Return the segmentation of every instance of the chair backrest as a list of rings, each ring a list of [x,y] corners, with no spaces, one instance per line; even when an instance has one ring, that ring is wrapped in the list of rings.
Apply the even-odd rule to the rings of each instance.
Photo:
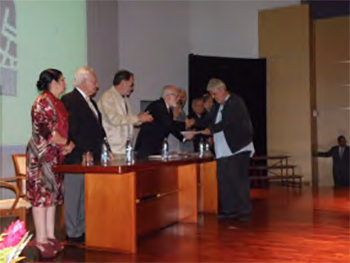
[[[6,188],[14,192],[16,196],[16,198],[10,199],[1,199],[0,202],[0,212],[1,224],[3,224],[3,220],[5,216],[7,218],[12,217],[17,217],[26,224],[26,212],[31,206],[31,204],[25,200],[21,198],[20,197],[20,189],[19,189],[17,184],[9,183],[5,181],[7,180],[11,181],[16,177],[9,177],[7,178],[0,178],[0,188]]]
[[[26,173],[26,155],[24,154],[13,154],[12,157],[14,165],[15,171],[17,177],[24,177],[24,178],[17,181],[18,185],[18,187],[20,190],[20,196],[23,197],[26,195],[26,179],[25,181]]]

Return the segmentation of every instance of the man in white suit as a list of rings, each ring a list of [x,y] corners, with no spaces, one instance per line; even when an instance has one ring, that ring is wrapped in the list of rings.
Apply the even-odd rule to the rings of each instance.
[[[144,112],[137,114],[133,114],[129,103],[128,98],[133,91],[134,85],[134,74],[126,70],[121,70],[115,74],[112,87],[106,91],[104,93],[99,100],[98,105],[102,115],[102,121],[111,149],[114,154],[121,155],[125,155],[125,147],[127,140],[132,140],[133,134],[133,126],[138,125],[145,122],[149,122],[153,121],[153,117],[148,112]]]

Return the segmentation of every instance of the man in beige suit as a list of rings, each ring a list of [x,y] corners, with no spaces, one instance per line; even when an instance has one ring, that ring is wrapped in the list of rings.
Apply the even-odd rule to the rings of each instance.
[[[134,74],[125,70],[121,70],[115,74],[112,87],[103,93],[98,103],[98,106],[102,114],[103,126],[106,132],[111,149],[114,154],[123,155],[125,154],[125,145],[128,140],[132,140],[133,134],[133,126],[138,125],[145,122],[149,122],[153,121],[153,117],[147,112],[142,112],[137,115],[132,113],[128,98],[133,91],[134,83]]]

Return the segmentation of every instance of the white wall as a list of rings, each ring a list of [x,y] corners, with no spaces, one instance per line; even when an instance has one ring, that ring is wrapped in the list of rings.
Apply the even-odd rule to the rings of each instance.
[[[293,0],[287,1],[283,0],[275,1],[269,1],[257,0],[253,1],[242,0],[240,1],[192,1],[190,7],[190,14],[189,35],[191,52],[196,54],[203,55],[249,58],[258,58],[258,10],[277,8],[278,7],[299,4],[300,0]]]
[[[158,98],[161,88],[166,84],[173,84],[188,89],[188,54],[192,53],[202,55],[254,58],[258,57],[258,10],[300,4],[299,0],[286,1],[282,0],[274,1],[249,1],[120,1],[118,8],[118,31],[119,41],[118,45],[119,67],[134,71],[136,79],[136,89],[130,100],[134,111],[139,111],[139,100],[152,100]]]
[[[131,97],[130,101],[134,111],[139,110],[139,100],[153,100],[160,97],[160,92],[162,87],[167,84],[173,84],[187,89],[187,56],[189,52],[188,27],[188,14],[189,6],[188,2],[178,1],[161,2],[153,1],[132,2],[122,1],[119,4],[118,24],[119,42],[119,67],[130,70],[135,74],[135,91]]]

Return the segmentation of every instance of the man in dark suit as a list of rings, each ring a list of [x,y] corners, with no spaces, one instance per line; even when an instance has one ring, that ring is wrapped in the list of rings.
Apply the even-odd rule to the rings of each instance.
[[[217,172],[218,188],[220,207],[219,219],[233,219],[237,218],[242,221],[248,220],[251,212],[250,191],[250,186],[248,174],[249,163],[249,159],[254,153],[254,147],[252,142],[253,132],[251,121],[246,107],[242,99],[238,96],[227,91],[225,83],[222,80],[214,78],[209,81],[207,89],[218,104],[215,105],[212,124],[204,132],[205,135],[213,134],[215,152],[217,160]]]
[[[319,157],[332,157],[333,163],[333,175],[334,185],[335,187],[348,186],[350,185],[349,180],[350,182],[350,171],[349,167],[350,165],[349,148],[350,147],[345,144],[347,143],[346,138],[342,135],[337,138],[338,145],[337,146],[333,146],[329,151],[325,152],[316,152],[315,155]]]
[[[101,122],[101,115],[95,102],[91,97],[97,92],[98,86],[96,75],[92,68],[86,67],[82,67],[77,70],[75,74],[74,86],[74,90],[62,97],[62,101],[66,108],[69,114],[69,139],[75,143],[76,147],[70,154],[66,156],[65,164],[82,164],[83,157],[89,159],[84,161],[90,162],[94,160],[98,161],[100,157],[102,144],[105,142],[106,135]],[[80,243],[84,241],[85,225],[84,174],[65,174],[64,182],[65,220],[66,233],[68,241]],[[92,154],[89,155],[85,154],[88,152]]]
[[[162,98],[152,102],[146,109],[153,117],[153,122],[143,123],[137,138],[135,148],[138,158],[142,159],[153,154],[160,154],[163,140],[168,137],[169,133],[173,134],[176,138],[182,142],[192,139],[193,135],[185,137],[179,132],[193,125],[194,121],[188,119],[184,122],[174,120],[172,109],[177,106],[179,98],[179,89],[172,85],[168,85],[163,88]]]
[[[204,101],[202,97],[198,97],[193,99],[191,105],[192,111],[193,112],[189,114],[189,117],[194,119],[195,121],[195,125],[191,128],[197,131],[205,130],[204,129],[208,126],[205,122],[207,113],[204,107]],[[200,134],[197,134],[193,139],[194,151],[197,152],[199,151],[199,144],[201,140],[207,140],[211,137]]]

